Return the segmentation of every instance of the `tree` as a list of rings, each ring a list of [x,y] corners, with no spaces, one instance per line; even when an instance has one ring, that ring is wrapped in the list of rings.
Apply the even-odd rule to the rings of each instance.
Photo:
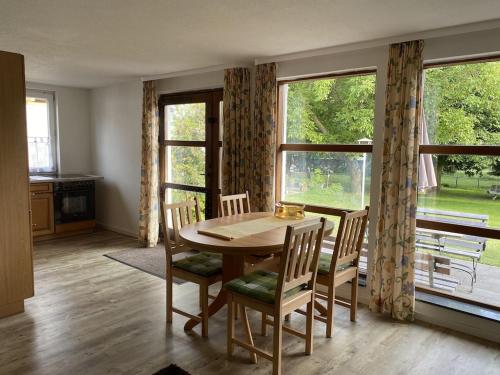
[[[467,145],[500,144],[500,63],[494,62],[485,63],[465,64],[427,69],[425,75],[424,98],[424,108],[430,142],[436,144]],[[491,158],[479,156],[451,155],[438,155],[437,160],[437,176],[439,188],[442,172],[448,172],[463,171],[467,176],[481,175],[486,168],[493,167]]]
[[[374,113],[375,76],[370,74],[351,77],[305,81],[289,84],[288,89],[286,135],[286,141],[290,143],[338,143],[343,144],[347,143],[356,144],[359,139],[373,137]],[[360,180],[361,173],[358,161],[359,155],[354,154],[342,155],[334,153],[288,153],[287,160],[287,167],[288,171],[293,166],[306,173],[307,181],[317,179],[317,171],[320,170],[326,177],[336,173],[351,173],[350,186],[351,191],[358,191],[361,186]]]
[[[375,75],[358,76],[298,82],[288,85],[287,116],[287,122],[286,141],[292,143],[356,143],[360,138],[373,138],[375,81]]]
[[[167,106],[166,111],[166,127],[168,140],[204,140],[205,136],[205,103],[193,103],[191,104],[180,104]],[[201,147],[168,146],[167,152],[169,159],[167,168],[170,172],[172,177],[171,182],[196,186],[205,186],[205,149]],[[174,201],[180,201],[188,199],[195,195],[194,193],[175,190],[171,193]],[[201,196],[200,204],[202,212],[204,212],[205,204],[205,199]]]

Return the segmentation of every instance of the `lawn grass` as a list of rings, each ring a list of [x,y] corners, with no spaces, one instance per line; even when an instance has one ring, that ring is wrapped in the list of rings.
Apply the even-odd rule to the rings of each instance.
[[[489,216],[488,223],[488,227],[500,228],[500,199],[493,200],[487,195],[485,186],[489,187],[490,181],[486,183],[480,181],[478,189],[477,179],[468,179],[465,177],[460,177],[457,185],[455,176],[443,176],[442,182],[446,187],[442,187],[440,191],[427,194],[419,194],[418,202],[418,206],[428,208],[449,211],[455,211],[465,213],[483,214]],[[302,192],[287,193],[283,200],[327,206],[340,208],[357,209],[361,209],[360,195],[347,192],[334,192],[327,189],[315,188]],[[488,239],[485,252],[482,255],[480,263],[500,267],[500,240]],[[365,194],[365,205],[369,205],[370,202],[369,193]]]

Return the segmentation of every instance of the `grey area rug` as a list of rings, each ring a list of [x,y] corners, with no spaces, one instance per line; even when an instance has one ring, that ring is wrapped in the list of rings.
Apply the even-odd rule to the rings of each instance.
[[[153,248],[131,248],[118,251],[109,254],[105,254],[104,256],[121,263],[158,277],[166,280],[166,264],[165,251],[163,247],[158,246]],[[193,255],[189,253],[175,254],[174,260],[180,259],[186,256]],[[187,281],[180,279],[174,277],[173,281],[178,284],[182,284]]]

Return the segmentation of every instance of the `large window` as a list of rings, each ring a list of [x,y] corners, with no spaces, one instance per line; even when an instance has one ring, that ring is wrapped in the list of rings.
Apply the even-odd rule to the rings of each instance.
[[[287,82],[281,82],[279,86],[279,122],[277,162],[277,199],[279,200],[346,209],[360,209],[369,203],[372,141],[374,128],[375,73],[371,71],[361,73]]]
[[[27,126],[29,161],[29,167],[30,173],[52,173],[57,171],[57,144],[55,120],[54,95],[50,93],[31,90],[27,92],[26,103]]]
[[[500,62],[471,62],[428,67],[425,71],[424,98],[424,120],[421,130],[418,207],[417,214],[417,241],[418,259],[417,286],[459,298],[500,307],[500,197],[500,152]],[[433,263],[432,276],[429,270],[428,261]]]

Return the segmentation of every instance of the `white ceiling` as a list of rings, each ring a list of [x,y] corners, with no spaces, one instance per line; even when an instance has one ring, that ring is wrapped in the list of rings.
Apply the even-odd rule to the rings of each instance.
[[[136,77],[182,71],[216,65],[246,62],[265,57],[407,34],[434,29],[500,18],[500,0],[248,0],[0,0],[0,49],[24,54],[26,58],[26,76],[30,81],[84,87],[98,87]]]

